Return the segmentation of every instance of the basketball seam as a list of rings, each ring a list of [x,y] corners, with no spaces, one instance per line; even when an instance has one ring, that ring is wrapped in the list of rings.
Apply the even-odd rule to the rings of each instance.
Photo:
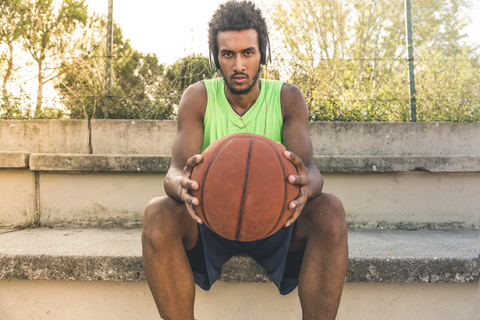
[[[223,144],[221,146],[217,151],[212,157],[205,171],[205,173],[202,180],[201,197],[201,207],[203,214],[204,218],[204,222],[208,228],[212,230],[210,223],[208,222],[207,215],[204,208],[204,197],[205,181],[208,175],[209,170],[213,163],[216,158],[219,154],[233,139],[229,139]]]
[[[239,240],[242,225],[242,221],[244,212],[245,200],[247,186],[248,184],[249,170],[251,159],[251,155],[253,147],[253,138],[250,138],[249,148],[248,152],[244,183],[242,194],[241,205],[239,214],[238,219],[237,229],[236,233],[235,240]]]

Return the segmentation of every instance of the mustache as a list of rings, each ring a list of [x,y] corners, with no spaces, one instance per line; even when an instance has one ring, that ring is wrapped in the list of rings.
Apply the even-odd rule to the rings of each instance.
[[[235,78],[233,77],[239,76],[243,76],[247,78],[249,78],[248,74],[242,73],[235,73],[231,75],[230,78],[233,79]]]

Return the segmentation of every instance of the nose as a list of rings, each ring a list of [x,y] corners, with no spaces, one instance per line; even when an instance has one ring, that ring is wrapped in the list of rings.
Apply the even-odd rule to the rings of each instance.
[[[245,68],[243,60],[241,55],[237,54],[234,59],[233,67],[233,71],[236,72],[241,72],[245,71]]]

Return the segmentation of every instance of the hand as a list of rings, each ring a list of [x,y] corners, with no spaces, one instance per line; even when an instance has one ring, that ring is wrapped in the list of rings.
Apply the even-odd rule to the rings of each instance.
[[[188,212],[194,220],[200,223],[204,223],[196,213],[194,206],[198,206],[199,202],[198,198],[192,196],[189,190],[198,190],[199,186],[198,182],[191,180],[191,176],[193,167],[202,161],[202,155],[195,155],[187,160],[186,166],[184,168],[182,177],[180,181],[181,190],[180,191],[180,196],[181,200],[185,202]]]
[[[308,176],[308,170],[304,164],[301,158],[289,151],[285,151],[284,156],[289,160],[296,166],[298,175],[292,175],[288,176],[288,183],[295,185],[299,185],[300,189],[298,197],[292,201],[288,204],[288,208],[293,211],[293,213],[289,220],[286,222],[285,227],[289,226],[296,221],[307,201],[311,193],[310,190],[310,180]]]

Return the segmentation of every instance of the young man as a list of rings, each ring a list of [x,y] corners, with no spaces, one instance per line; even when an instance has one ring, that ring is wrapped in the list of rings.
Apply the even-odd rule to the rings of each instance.
[[[338,310],[348,260],[347,231],[343,206],[339,199],[332,195],[322,193],[323,179],[314,163],[310,138],[308,134],[308,111],[304,97],[296,86],[278,81],[258,79],[262,64],[267,62],[269,53],[266,23],[259,10],[250,2],[229,1],[219,7],[209,23],[209,44],[214,64],[221,73],[222,79],[201,81],[189,87],[182,97],[178,110],[178,128],[172,154],[172,163],[165,179],[165,189],[168,196],[153,199],[148,205],[143,216],[143,260],[146,277],[161,316],[165,319],[193,319],[195,283],[207,291],[220,275],[223,263],[236,253],[247,252],[263,267],[282,294],[289,294],[297,285],[304,319],[334,319]],[[288,205],[292,215],[282,229],[267,239],[251,242],[230,241],[220,237],[205,227],[195,210],[200,200],[191,196],[190,191],[198,189],[198,182],[190,180],[192,168],[202,160],[200,153],[216,139],[238,132],[249,132],[266,136],[285,145],[285,156],[297,167],[298,175],[288,176],[289,183],[300,185],[300,195]]]

